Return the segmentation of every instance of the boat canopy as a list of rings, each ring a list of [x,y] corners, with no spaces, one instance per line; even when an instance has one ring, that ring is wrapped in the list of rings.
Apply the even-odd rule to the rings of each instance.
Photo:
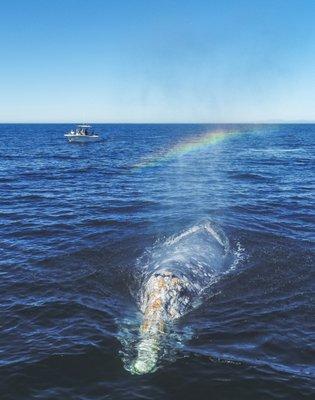
[[[83,124],[81,125],[77,125],[78,128],[92,128],[90,127],[92,126]]]

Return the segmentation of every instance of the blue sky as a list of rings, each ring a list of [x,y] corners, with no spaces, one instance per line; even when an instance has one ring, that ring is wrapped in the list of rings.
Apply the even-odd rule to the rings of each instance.
[[[238,122],[315,121],[315,0],[134,0],[2,0],[0,4],[1,23],[0,28],[0,122]]]

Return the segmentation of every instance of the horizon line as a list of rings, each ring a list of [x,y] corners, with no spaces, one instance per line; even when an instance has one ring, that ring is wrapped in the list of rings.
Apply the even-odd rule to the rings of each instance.
[[[148,122],[128,122],[120,121],[122,122],[89,121],[85,121],[83,123],[95,124],[104,124],[113,125],[117,124],[140,125],[172,125],[209,125],[235,125],[239,124],[258,125],[269,125],[276,124],[280,125],[293,124],[315,124],[315,120],[311,121],[304,120],[288,121],[276,121],[248,121],[226,122],[171,122],[154,122],[156,121]],[[39,122],[29,121],[19,122],[9,121],[5,122],[0,120],[0,125],[11,124],[71,124],[73,125],[82,124],[84,121],[51,121]]]

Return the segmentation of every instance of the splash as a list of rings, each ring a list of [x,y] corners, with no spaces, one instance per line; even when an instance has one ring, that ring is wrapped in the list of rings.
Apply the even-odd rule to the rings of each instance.
[[[176,236],[172,236],[161,243],[157,244],[138,260],[136,266],[138,286],[132,289],[140,312],[133,322],[131,317],[121,325],[119,337],[123,345],[122,354],[125,368],[133,374],[141,374],[155,371],[160,365],[162,360],[172,361],[177,358],[177,350],[183,346],[183,340],[187,339],[189,328],[179,332],[174,329],[174,322],[194,308],[200,305],[207,296],[211,296],[209,289],[225,275],[235,268],[239,254],[230,248],[229,242],[223,231],[212,223],[207,222],[194,226]]]
[[[140,169],[142,168],[158,166],[166,162],[189,153],[198,151],[209,147],[231,138],[246,133],[243,131],[212,131],[204,134],[191,137],[188,139],[183,140],[177,143],[167,150],[158,152],[150,156],[145,158],[141,161],[137,163],[132,167],[135,169]]]

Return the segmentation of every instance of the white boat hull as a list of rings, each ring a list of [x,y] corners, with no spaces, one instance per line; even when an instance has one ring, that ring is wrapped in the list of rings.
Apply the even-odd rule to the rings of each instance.
[[[101,139],[99,135],[78,135],[66,134],[65,136],[69,142],[78,142],[82,143],[99,141]]]

